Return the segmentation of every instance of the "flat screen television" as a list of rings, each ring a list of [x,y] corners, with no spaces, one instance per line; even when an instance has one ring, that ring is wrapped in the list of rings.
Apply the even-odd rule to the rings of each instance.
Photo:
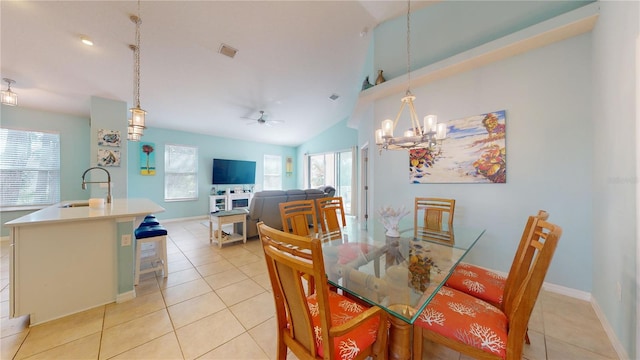
[[[255,184],[256,161],[227,160],[226,159],[213,159],[212,184]]]

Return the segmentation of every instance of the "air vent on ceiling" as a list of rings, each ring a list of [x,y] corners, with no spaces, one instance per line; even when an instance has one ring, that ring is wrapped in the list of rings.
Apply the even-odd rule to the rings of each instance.
[[[220,48],[219,49],[219,53],[229,57],[232,58],[235,56],[238,51],[238,50],[225,44],[221,44]]]
[[[334,100],[334,101],[340,97],[339,95],[334,93],[335,94],[332,94],[329,98],[329,99]]]

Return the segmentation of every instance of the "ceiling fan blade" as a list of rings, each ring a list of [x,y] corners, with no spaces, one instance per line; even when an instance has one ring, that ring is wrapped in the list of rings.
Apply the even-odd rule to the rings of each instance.
[[[267,120],[268,123],[275,124],[283,124],[284,122],[285,121],[277,120]]]

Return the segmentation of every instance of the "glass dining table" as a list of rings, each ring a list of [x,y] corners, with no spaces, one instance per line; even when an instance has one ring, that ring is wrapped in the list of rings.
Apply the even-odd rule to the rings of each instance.
[[[461,226],[448,227],[444,224],[436,229],[428,229],[420,224],[414,226],[412,218],[400,222],[399,237],[390,237],[385,234],[386,230],[376,221],[372,229],[362,230],[356,223],[350,223],[339,232],[322,234],[324,263],[329,283],[349,295],[370,304],[381,307],[390,314],[389,355],[390,359],[411,359],[411,339],[412,325],[426,306],[445,283],[455,267],[466,255],[484,233],[484,229]]]

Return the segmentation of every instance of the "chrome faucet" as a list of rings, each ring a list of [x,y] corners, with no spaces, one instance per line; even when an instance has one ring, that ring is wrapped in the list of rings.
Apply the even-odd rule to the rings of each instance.
[[[85,190],[87,189],[87,184],[92,183],[106,183],[108,184],[108,188],[107,203],[111,203],[112,202],[111,191],[111,180],[110,173],[105,169],[101,167],[92,167],[84,171],[82,178],[82,189]],[[89,171],[94,169],[98,169],[102,170],[106,172],[108,177],[107,182],[101,181],[85,181],[85,176]]]

